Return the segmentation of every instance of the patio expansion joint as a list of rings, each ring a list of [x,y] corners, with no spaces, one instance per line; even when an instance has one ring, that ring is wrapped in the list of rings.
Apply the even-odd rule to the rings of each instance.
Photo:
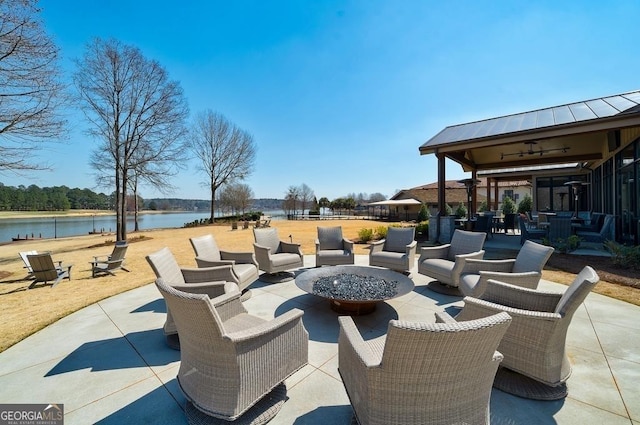
[[[334,358],[332,356],[332,358],[328,360],[320,366],[318,367],[313,366],[315,370],[302,380],[295,385],[297,385],[301,382],[309,378],[309,377],[317,372],[321,373],[326,376],[342,384],[342,380],[337,378],[329,373],[320,368],[323,366],[331,360]]]
[[[144,357],[130,340],[127,336],[117,324],[113,320],[109,314],[105,311],[99,301],[98,306],[104,313],[120,333],[124,339],[135,352],[153,375],[154,378],[158,380],[163,388],[182,410],[185,410],[181,403],[174,395],[167,386],[167,385],[158,375],[155,371],[153,367],[148,363]],[[135,382],[130,385],[115,392],[116,393],[144,381],[151,378],[146,378]],[[105,396],[106,397],[112,394]]]
[[[626,409],[626,405],[625,404],[625,408],[627,412],[627,416],[622,415],[620,414],[593,404],[571,397],[570,392],[568,396],[567,394],[567,398],[572,400],[574,402],[579,403],[583,405],[592,407],[592,408],[612,414],[621,418],[629,420],[629,422],[631,425],[635,424],[631,418],[628,413],[628,409]]]
[[[130,384],[104,395],[74,409],[67,409],[65,405],[65,413],[70,413],[78,411],[95,404],[112,396],[135,386],[147,380],[156,378],[166,388],[166,387],[158,377],[154,373],[154,377],[147,377],[131,383]],[[180,409],[184,411],[184,406],[182,405],[176,399],[176,403]],[[172,393],[167,390],[170,395]],[[173,397],[175,401],[175,397],[171,396]]]
[[[591,326],[596,337],[597,342],[605,359],[608,369],[620,398],[625,410],[627,417],[631,422],[632,415],[622,394],[621,389],[619,385],[609,361],[609,357],[606,353],[603,345],[596,329],[593,323],[593,319],[589,310],[589,307],[584,303],[584,307],[590,322]]]

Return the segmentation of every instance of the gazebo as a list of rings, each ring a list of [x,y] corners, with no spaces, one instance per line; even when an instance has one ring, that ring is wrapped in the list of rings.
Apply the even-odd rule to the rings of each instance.
[[[419,209],[422,203],[418,200],[410,198],[411,199],[406,199],[388,200],[369,203],[367,207],[375,209],[369,215],[381,218],[405,220],[405,221],[414,220],[417,215],[416,208]],[[376,213],[376,208],[379,208],[380,213]]]

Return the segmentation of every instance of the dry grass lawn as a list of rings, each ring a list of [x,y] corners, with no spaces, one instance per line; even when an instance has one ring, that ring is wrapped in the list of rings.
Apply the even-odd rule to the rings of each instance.
[[[170,248],[181,266],[195,267],[194,253],[189,241],[190,237],[212,233],[221,249],[236,251],[253,251],[253,230],[231,230],[230,225],[214,225],[194,228],[170,229],[143,231],[129,234],[129,247],[127,253],[126,267],[132,272],[117,271],[115,276],[91,277],[90,261],[97,255],[108,255],[113,247],[104,243],[114,242],[114,236],[90,235],[66,238],[24,241],[0,245],[0,309],[2,316],[0,323],[0,352],[59,319],[86,306],[119,293],[151,283],[156,277],[145,259],[146,255],[166,246]],[[277,228],[281,238],[288,241],[291,234],[293,242],[300,243],[304,254],[311,254],[315,252],[314,242],[317,236],[317,226],[342,226],[345,237],[355,239],[360,229],[389,225],[385,223],[360,220],[337,220],[333,221],[274,221],[271,226]],[[31,281],[24,279],[26,273],[18,253],[31,250],[51,251],[54,260],[63,260],[64,264],[72,264],[72,280],[64,280],[54,288],[40,284],[32,289],[27,289]],[[356,245],[355,254],[367,254],[366,245]]]
[[[59,319],[75,311],[116,294],[153,282],[155,276],[145,259],[146,255],[166,246],[170,248],[182,267],[195,267],[194,254],[188,238],[212,233],[221,249],[236,251],[253,251],[253,234],[251,230],[232,230],[227,224],[191,228],[144,231],[130,234],[126,265],[131,272],[117,271],[115,276],[91,277],[90,261],[97,255],[108,255],[111,251],[115,236],[90,235],[57,239],[23,241],[0,245],[0,309],[2,316],[0,323],[0,352]],[[345,237],[356,240],[359,229],[385,226],[389,223],[359,220],[337,220],[333,221],[276,221],[272,223],[282,239],[300,243],[305,254],[312,254],[316,251],[314,243],[317,233],[316,226],[342,226]],[[26,273],[17,252],[30,250],[51,251],[55,260],[62,260],[67,264],[73,264],[71,281],[65,279],[53,289],[49,286],[39,285],[32,289],[27,289],[31,281],[24,279]],[[595,292],[640,305],[640,290],[601,281],[596,287]],[[544,270],[544,279],[566,284],[570,283],[576,275],[558,270]],[[355,250],[356,255],[369,254],[365,244],[357,244]]]

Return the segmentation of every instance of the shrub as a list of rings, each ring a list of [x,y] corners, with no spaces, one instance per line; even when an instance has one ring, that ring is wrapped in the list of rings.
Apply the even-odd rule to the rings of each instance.
[[[612,255],[612,260],[615,265],[624,268],[630,268],[640,270],[640,246],[625,246],[612,241],[606,241],[604,245]]]
[[[580,245],[581,239],[576,235],[570,235],[566,240],[561,238],[551,241],[547,238],[543,238],[542,241],[543,245],[552,246],[560,253],[568,253],[576,250]]]
[[[371,229],[363,228],[358,231],[358,236],[361,242],[365,243],[371,241],[373,237],[373,230]]]
[[[417,217],[418,222],[422,222],[427,221],[429,217],[429,213],[425,204],[424,203],[422,204]]]
[[[467,208],[461,203],[459,203],[456,210],[455,215],[459,218],[461,218],[466,217],[467,213]]]
[[[426,220],[418,223],[416,227],[416,233],[419,234],[424,235],[428,235],[429,231],[429,222],[430,221]]]
[[[379,226],[375,228],[375,233],[378,239],[382,239],[386,238],[388,227],[384,226]]]
[[[528,212],[532,211],[533,204],[533,200],[529,194],[525,194],[523,198],[518,205],[518,207],[517,212],[526,214]]]
[[[478,212],[483,212],[488,211],[488,204],[486,199],[484,200],[483,200],[478,208]]]
[[[453,215],[453,211],[451,206],[447,203],[445,205],[445,214],[446,216],[450,216]]]
[[[502,210],[503,214],[511,214],[515,213],[516,209],[513,200],[509,197],[508,196],[504,198],[502,206]]]

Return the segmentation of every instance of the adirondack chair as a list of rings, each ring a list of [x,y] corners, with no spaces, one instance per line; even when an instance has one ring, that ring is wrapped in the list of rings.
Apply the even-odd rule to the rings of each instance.
[[[29,287],[29,289],[33,288],[37,282],[42,282],[45,284],[51,282],[54,288],[63,278],[71,279],[71,265],[62,266],[62,262],[58,262],[57,266],[55,265],[50,253],[28,255],[27,258],[32,268],[34,279],[33,283]]]
[[[33,271],[28,259],[29,254],[30,255],[34,255],[38,254],[38,252],[34,250],[31,251],[19,252],[19,255],[24,263],[24,267],[27,271],[27,276],[24,278],[27,279],[33,278]]]
[[[112,252],[110,255],[94,256],[94,260],[90,263],[92,266],[92,277],[95,277],[100,274],[107,274],[114,275],[113,271],[120,269],[129,272],[124,266],[125,255],[128,247],[127,243],[116,243]]]

